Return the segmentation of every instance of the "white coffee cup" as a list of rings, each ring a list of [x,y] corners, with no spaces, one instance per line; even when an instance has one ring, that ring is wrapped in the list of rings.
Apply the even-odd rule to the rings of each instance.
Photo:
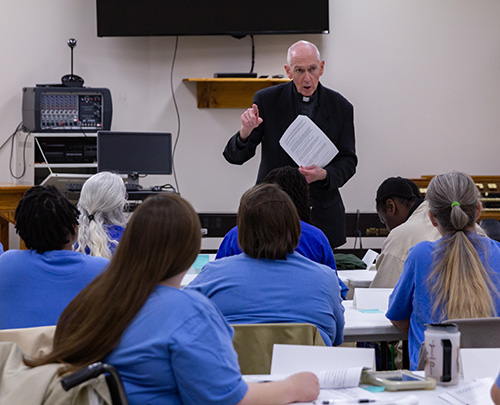
[[[450,324],[426,324],[425,338],[424,343],[427,355],[424,368],[426,377],[431,377],[436,379],[438,385],[454,385],[458,384],[459,376],[459,361],[460,339],[460,333],[456,324],[452,323]]]

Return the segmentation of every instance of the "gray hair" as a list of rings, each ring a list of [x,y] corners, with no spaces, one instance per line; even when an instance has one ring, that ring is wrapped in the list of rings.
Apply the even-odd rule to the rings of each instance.
[[[104,225],[114,225],[125,226],[125,220],[124,209],[127,203],[126,196],[126,189],[123,180],[119,175],[108,172],[100,172],[88,179],[83,185],[78,204],[78,208],[80,212],[78,238],[77,242],[78,246],[76,250],[84,253],[88,249],[91,255],[111,258],[111,252],[108,245],[116,245],[118,241],[109,239]]]
[[[473,318],[497,316],[494,298],[498,296],[498,291],[490,276],[491,270],[487,262],[487,255],[488,244],[483,242],[475,233],[475,224],[478,207],[480,203],[478,190],[471,177],[461,172],[452,172],[435,176],[429,184],[426,195],[429,204],[429,208],[445,234],[443,238],[438,241],[433,252],[433,270],[428,279],[428,284],[434,302],[432,312],[439,315],[441,319]],[[485,263],[480,259],[480,254],[485,257]]]
[[[291,45],[288,49],[287,54],[287,63],[290,67],[291,63],[292,55],[295,51],[295,49],[299,46],[307,46],[312,47],[315,51],[317,55],[318,61],[321,61],[321,58],[320,53],[316,45],[308,41],[302,40],[300,40]]]
[[[476,221],[477,209],[480,203],[479,192],[472,178],[464,173],[455,171],[435,176],[431,181],[427,189],[426,198],[428,200],[430,209],[445,232],[449,233],[464,230],[468,228],[473,227]]]

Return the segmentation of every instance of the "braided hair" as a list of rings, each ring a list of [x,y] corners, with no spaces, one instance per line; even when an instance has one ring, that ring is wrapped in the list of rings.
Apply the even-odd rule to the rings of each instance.
[[[283,167],[277,168],[268,173],[263,180],[264,183],[276,183],[290,196],[297,210],[300,220],[311,224],[311,208],[312,204],[310,195],[309,186],[304,176],[300,173],[298,169],[290,166],[285,166]]]
[[[24,241],[27,248],[35,250],[39,253],[47,251],[62,249],[64,245],[70,242],[67,235],[75,235],[77,229],[79,212],[75,206],[53,186],[34,186],[26,192],[17,207],[15,213],[16,229],[17,233]]]

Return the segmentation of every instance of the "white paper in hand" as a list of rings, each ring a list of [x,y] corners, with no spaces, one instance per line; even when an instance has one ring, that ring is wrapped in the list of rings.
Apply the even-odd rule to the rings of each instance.
[[[313,165],[324,167],[333,159],[338,152],[338,150],[335,146],[322,130],[308,117],[304,115],[299,115],[292,123],[284,133],[279,142],[281,146],[298,165],[306,167]]]

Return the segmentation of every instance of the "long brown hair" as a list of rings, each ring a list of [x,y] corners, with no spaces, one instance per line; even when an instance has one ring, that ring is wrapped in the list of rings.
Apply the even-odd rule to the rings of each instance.
[[[109,267],[75,297],[61,315],[55,333],[53,351],[44,357],[32,360],[25,360],[26,364],[33,366],[56,362],[67,363],[61,372],[74,371],[102,359],[114,349],[126,328],[144,304],[157,285],[162,281],[177,275],[188,269],[194,261],[199,252],[201,241],[201,228],[198,216],[190,204],[177,195],[159,195],[147,198],[134,213],[128,224]]]
[[[474,230],[478,208],[480,204],[479,193],[472,179],[468,175],[458,172],[450,172],[433,178],[428,187],[426,197],[429,203],[430,210],[436,219],[445,235],[436,246],[433,264],[434,269],[429,278],[429,283],[434,300],[433,314],[441,307],[444,317],[450,319],[488,317],[497,315],[492,296],[499,294],[489,275],[490,271],[487,261],[487,249],[479,240]],[[485,258],[485,264],[480,260],[479,252],[483,253]]]

